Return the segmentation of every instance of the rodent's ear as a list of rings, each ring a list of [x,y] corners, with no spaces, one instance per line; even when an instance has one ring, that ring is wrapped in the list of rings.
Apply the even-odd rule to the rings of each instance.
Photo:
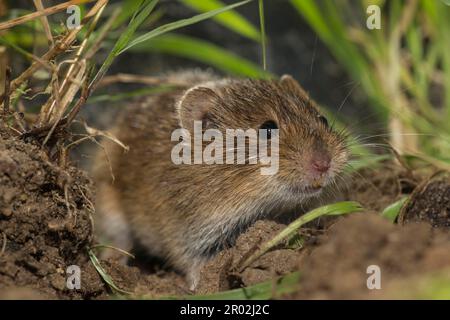
[[[301,85],[291,76],[286,74],[281,77],[280,81],[281,85],[285,88],[290,92],[296,95],[298,95],[307,98],[308,96],[307,92],[301,87]]]
[[[219,97],[212,89],[205,87],[195,87],[188,90],[180,100],[177,106],[177,110],[179,118],[179,123],[181,127],[189,130],[193,130],[194,126],[194,121],[207,121],[208,112],[210,112],[213,107],[218,101]]]

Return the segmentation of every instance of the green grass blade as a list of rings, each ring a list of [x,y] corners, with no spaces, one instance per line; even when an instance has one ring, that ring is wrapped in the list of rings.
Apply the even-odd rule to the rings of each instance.
[[[118,293],[125,294],[133,294],[120,288],[116,285],[111,277],[104,269],[101,265],[97,257],[91,249],[89,249],[88,252],[89,257],[92,263],[97,271],[101,277],[111,288],[112,289]]]
[[[291,0],[292,5],[296,8],[298,12],[302,14],[307,21],[314,29],[319,35],[322,38],[327,42],[332,40],[333,35],[326,22],[315,2],[316,1],[304,0]]]
[[[149,40],[153,38],[168,32],[190,25],[200,22],[204,20],[209,19],[219,14],[233,9],[246,4],[254,0],[245,0],[234,4],[226,6],[216,10],[211,11],[194,16],[190,18],[184,19],[171,23],[166,24],[155,29],[138,37],[133,40],[126,46],[118,52],[119,55],[134,46],[138,44]]]
[[[424,11],[430,19],[432,21],[437,21],[438,17],[438,12],[437,3],[436,1],[432,1],[422,0],[421,3],[422,7]]]
[[[241,271],[269,250],[287,238],[291,237],[301,226],[322,216],[331,216],[347,214],[362,211],[363,209],[359,203],[352,201],[346,201],[324,206],[317,208],[303,215],[290,224],[276,236],[262,245],[257,251],[244,261],[241,267]]]
[[[261,300],[272,299],[282,295],[291,293],[297,290],[299,286],[300,274],[295,272],[280,278],[275,282],[271,280],[251,286],[244,288],[221,292],[208,295],[188,296],[188,299],[201,300],[230,300],[235,299],[244,300]]]
[[[447,2],[447,7],[443,6],[439,9],[440,23],[439,29],[440,33],[440,39],[443,39],[440,42],[442,54],[442,67],[444,75],[444,79],[443,80],[445,96],[444,97],[444,102],[443,104],[447,113],[447,124],[450,119],[450,39],[450,8]]]
[[[273,280],[267,281],[243,288],[235,289],[226,291],[203,295],[172,296],[164,297],[159,299],[177,299],[200,300],[263,300],[272,299],[297,291],[299,288],[300,272],[294,272]],[[141,298],[145,300],[145,297]]]
[[[244,17],[238,13],[232,10],[221,13],[212,18],[222,25],[235,32],[243,36],[258,42],[261,40],[261,35],[259,31]],[[225,7],[224,3],[218,0],[179,0],[184,4],[198,11],[203,13]]]
[[[25,57],[30,60],[33,60],[33,55],[19,46],[14,43],[10,41],[5,37],[1,37],[3,38],[0,38],[0,43],[13,49],[24,56]]]
[[[142,0],[137,1],[135,0],[124,0],[120,5],[120,13],[116,20],[115,20],[113,24],[112,29],[115,29],[119,27],[124,23],[138,11],[142,2]]]
[[[358,76],[363,86],[367,87],[371,79],[367,79],[365,74],[368,67],[363,55],[354,43],[349,40],[346,27],[344,24],[343,19],[339,12],[339,8],[333,0],[327,0],[324,2],[325,6],[325,12],[327,13],[324,17],[328,23],[329,27],[333,34],[332,38],[329,42],[335,49],[335,54],[339,55],[341,62],[345,63],[346,67],[354,76]]]
[[[153,51],[171,54],[195,60],[214,67],[227,73],[254,78],[258,78],[265,77],[270,74],[266,73],[256,64],[238,56],[237,55],[209,42],[181,35],[173,34],[166,34],[140,43],[130,49],[133,52],[151,52]]]
[[[388,206],[382,211],[381,216],[382,216],[386,218],[392,222],[395,222],[398,216],[403,205],[409,197],[405,197],[393,203]]]
[[[95,76],[90,85],[92,87],[94,87],[107,71],[111,65],[113,61],[130,41],[137,29],[145,20],[151,13],[158,2],[158,0],[146,0],[139,9],[134,15],[126,29],[120,36],[112,50],[107,57],[102,65],[100,69]]]
[[[265,22],[264,8],[264,4],[263,0],[259,0],[259,10],[260,26],[262,38],[261,44],[262,48],[263,64],[263,69],[267,71],[267,62],[266,45],[266,41]]]

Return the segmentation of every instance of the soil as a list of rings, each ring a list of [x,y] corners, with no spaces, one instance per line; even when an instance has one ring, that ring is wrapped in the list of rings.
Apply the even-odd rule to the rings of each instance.
[[[431,179],[410,172],[388,161],[377,168],[358,172],[349,183],[343,198],[359,201],[365,207],[365,212],[339,217],[324,224],[311,223],[298,232],[302,242],[282,243],[265,254],[243,270],[239,270],[242,262],[264,242],[270,239],[284,228],[284,224],[268,220],[258,221],[238,238],[235,245],[222,251],[203,268],[199,284],[194,294],[204,294],[247,286],[300,270],[301,278],[298,290],[284,297],[294,299],[339,298],[367,298],[390,297],[391,291],[367,289],[367,267],[373,265],[379,267],[382,273],[382,288],[395,288],[397,282],[422,274],[450,270],[450,182],[447,176],[438,176]],[[81,171],[73,167],[61,168],[53,163],[39,146],[7,134],[0,129],[0,299],[109,299],[117,293],[102,278],[90,260],[87,249],[95,243],[92,223],[94,188],[90,179]],[[102,267],[121,291],[151,298],[192,295],[181,274],[160,267],[142,268],[141,256],[135,266],[126,266],[112,260],[100,261]],[[408,194],[410,198],[402,209],[398,225],[378,215],[386,206]],[[81,290],[71,290],[66,287],[66,268],[71,265],[78,265],[81,271]]]
[[[450,271],[450,233],[434,230],[428,223],[414,223],[401,227],[395,225],[375,214],[360,213],[340,219],[337,223],[330,228],[317,247],[299,268],[302,271],[300,289],[288,297],[296,299],[356,299],[379,298],[385,297],[402,293],[382,292],[385,290],[367,290],[368,266],[377,266],[381,273],[381,289],[388,288],[401,279],[407,279],[412,276],[436,272],[441,270]]]
[[[22,141],[0,130],[0,283],[0,298],[9,298],[17,296],[51,298],[86,298],[100,295],[105,290],[90,291],[90,286],[78,291],[66,291],[66,268],[70,265],[86,266],[85,271],[90,270],[85,248],[92,242],[92,222],[91,215],[93,211],[92,203],[93,199],[92,184],[85,174],[73,167],[64,170],[52,163],[39,146]],[[99,278],[97,282],[99,287],[104,286]]]
[[[399,220],[400,223],[404,224],[417,221],[428,221],[433,227],[445,227],[450,228],[450,188],[448,187],[449,179],[447,175],[442,178],[427,180],[416,189],[411,200],[404,208],[400,215]]]

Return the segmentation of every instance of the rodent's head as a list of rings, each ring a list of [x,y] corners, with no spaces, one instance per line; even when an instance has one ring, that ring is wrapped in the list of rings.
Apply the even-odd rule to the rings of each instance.
[[[260,178],[277,184],[287,192],[297,195],[311,196],[317,194],[326,186],[333,182],[346,165],[349,157],[345,136],[333,130],[327,120],[320,112],[316,105],[296,81],[291,76],[285,75],[279,80],[225,80],[207,83],[189,89],[180,100],[178,104],[179,125],[191,131],[194,121],[202,121],[204,129],[217,129],[225,134],[226,129],[279,129],[279,172],[272,177]],[[242,170],[242,174],[257,174],[257,170]]]

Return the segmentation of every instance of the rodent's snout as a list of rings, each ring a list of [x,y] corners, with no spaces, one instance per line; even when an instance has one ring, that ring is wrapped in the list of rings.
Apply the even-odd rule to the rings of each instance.
[[[305,175],[306,189],[310,189],[319,190],[327,184],[330,178],[331,172],[331,165],[332,160],[331,156],[329,152],[325,150],[314,150],[308,158],[306,163],[305,170]]]
[[[310,162],[310,168],[314,175],[315,174],[320,175],[324,174],[330,169],[331,163],[331,157],[328,152],[314,152],[312,156]]]
[[[290,191],[296,193],[307,195],[319,194],[323,189],[336,182],[336,178],[340,176],[347,162],[347,151],[344,142],[341,141],[339,136],[330,131],[323,132],[323,136],[314,137],[298,141],[297,147],[289,149],[285,148],[282,153],[283,161],[280,166],[282,173],[287,172],[288,174],[279,176],[281,179],[286,178],[286,182]],[[287,151],[295,151],[290,153]]]

